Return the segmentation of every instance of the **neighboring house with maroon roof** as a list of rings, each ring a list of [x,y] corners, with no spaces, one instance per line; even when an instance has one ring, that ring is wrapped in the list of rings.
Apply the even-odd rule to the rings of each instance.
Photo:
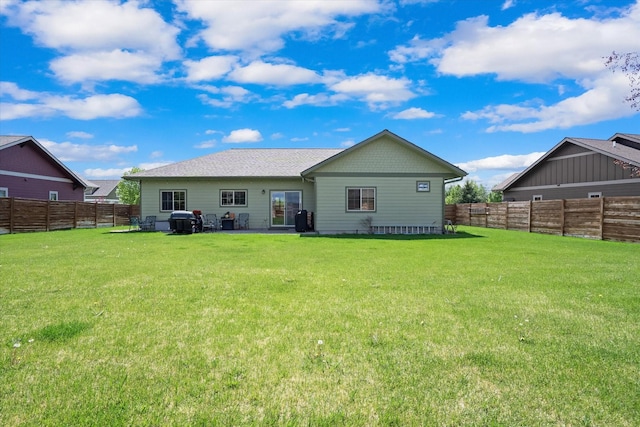
[[[640,178],[618,164],[619,162],[636,167],[640,166],[640,135],[618,133],[606,140],[579,138],[565,138],[534,163],[522,172],[509,178],[492,189],[496,191],[503,191],[503,201],[547,200],[625,196],[640,196]]]
[[[295,227],[296,214],[303,210],[313,214],[315,231],[322,233],[350,233],[371,231],[368,226],[370,220],[374,232],[408,233],[441,232],[444,222],[444,188],[447,181],[460,179],[466,172],[410,142],[385,130],[347,149],[232,149],[124,176],[123,179],[140,181],[141,209],[142,216],[156,215],[159,224],[165,223],[172,211],[183,210],[200,210],[205,214],[216,214],[218,218],[227,212],[234,213],[236,218],[241,214],[249,214],[249,229],[286,229]]]
[[[84,201],[84,191],[87,186],[86,182],[73,172],[54,156],[32,136],[0,136],[0,197],[15,197],[48,200],[57,200]]]
[[[116,204],[114,203],[119,203],[119,197],[117,193],[117,188],[120,180],[93,180],[88,182],[88,186],[85,192],[84,200],[88,202],[109,203]]]

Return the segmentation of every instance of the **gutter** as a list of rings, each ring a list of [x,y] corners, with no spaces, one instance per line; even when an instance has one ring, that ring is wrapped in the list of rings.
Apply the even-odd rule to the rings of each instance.
[[[444,184],[446,185],[452,183],[461,181],[464,177],[458,177],[448,180],[444,180]]]

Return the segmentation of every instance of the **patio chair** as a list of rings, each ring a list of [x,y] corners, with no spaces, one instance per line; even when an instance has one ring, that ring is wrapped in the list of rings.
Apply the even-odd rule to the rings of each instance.
[[[447,219],[446,221],[445,219],[445,224],[444,228],[445,234],[455,234],[457,230],[457,224],[454,224],[451,220]]]
[[[238,229],[248,229],[249,227],[249,213],[240,213],[238,216],[237,221],[238,225]]]
[[[203,230],[205,231],[209,230],[212,231],[216,231],[220,228],[219,227],[218,219],[216,214],[205,214],[205,219],[203,223]]]
[[[129,219],[129,230],[130,232],[133,228],[134,231],[139,231],[140,229],[140,218],[137,216],[131,216]]]
[[[139,224],[141,232],[142,231],[155,231],[155,228],[156,216],[146,216],[145,220]]]

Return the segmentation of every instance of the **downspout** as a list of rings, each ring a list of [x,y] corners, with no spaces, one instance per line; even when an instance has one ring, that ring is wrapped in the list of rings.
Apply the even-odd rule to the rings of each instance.
[[[442,219],[442,223],[444,229],[445,219],[446,221],[445,215],[446,205],[445,186],[448,184],[457,182],[461,181],[464,177],[460,176],[462,177],[458,177],[448,180],[443,180],[442,197],[442,214],[441,212]]]

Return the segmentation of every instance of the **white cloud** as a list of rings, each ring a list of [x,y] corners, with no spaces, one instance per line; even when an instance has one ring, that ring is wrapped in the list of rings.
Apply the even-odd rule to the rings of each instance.
[[[492,74],[499,80],[509,80],[556,85],[560,97],[582,89],[582,94],[564,99],[552,105],[545,105],[533,100],[514,105],[504,104],[487,106],[479,111],[467,112],[461,117],[474,120],[480,119],[490,121],[489,132],[505,131],[534,132],[550,129],[565,128],[629,116],[635,114],[623,101],[630,88],[623,76],[613,74],[604,68],[603,57],[613,51],[637,51],[640,38],[640,1],[624,9],[615,9],[617,16],[600,15],[589,18],[573,19],[558,13],[524,15],[508,25],[491,27],[487,16],[479,16],[458,22],[455,30],[439,39],[423,40],[417,35],[408,44],[398,47],[389,53],[391,59],[399,64],[427,60],[436,66],[438,72],[459,77]],[[503,7],[513,7],[513,2],[505,1]]]
[[[392,115],[392,118],[397,119],[411,120],[414,119],[424,119],[431,118],[435,117],[435,113],[431,112],[418,108],[413,107],[408,109],[407,109]]]
[[[61,96],[49,97],[44,100],[45,105],[55,111],[74,119],[83,120],[90,120],[103,117],[122,118],[139,116],[141,113],[141,107],[135,99],[121,94],[112,94],[108,95],[95,95],[82,99],[78,99],[67,96]]]
[[[195,148],[202,149],[206,149],[214,147],[217,145],[217,140],[213,139],[214,140],[207,140],[195,145]]]
[[[60,80],[66,82],[75,82],[87,80],[128,80],[144,83],[154,82],[159,79],[153,74],[158,72],[163,61],[178,59],[181,55],[181,49],[175,40],[180,29],[165,22],[155,10],[144,7],[137,1],[123,3],[102,1],[80,2],[50,0],[42,2],[17,2],[2,9],[10,25],[20,28],[23,32],[34,37],[39,45],[59,51],[64,55],[52,61],[51,68]]]
[[[440,58],[435,62],[439,72],[460,77],[487,73],[494,74],[501,80],[521,80],[531,82],[548,82],[560,77],[579,79],[593,76],[603,71],[603,56],[613,51],[637,51],[640,38],[640,4],[636,3],[627,13],[616,19],[571,19],[557,13],[543,15],[527,14],[507,26],[489,27],[487,16],[474,17],[458,23],[455,31],[445,38],[450,42],[441,52]]]
[[[544,152],[532,152],[532,153],[521,155],[509,155],[507,154],[479,159],[457,164],[458,167],[468,172],[475,172],[481,170],[512,169],[524,169],[532,164],[546,153]]]
[[[232,80],[241,83],[262,84],[278,86],[288,86],[300,84],[320,83],[320,77],[315,71],[287,64],[273,64],[260,61],[255,61],[244,67],[237,68],[230,73],[228,77]]]
[[[307,137],[294,137],[289,140],[292,142],[304,142],[309,140],[309,138]]]
[[[187,81],[206,81],[218,79],[229,73],[238,60],[237,56],[211,56],[198,61],[186,60],[183,65],[187,68]]]
[[[106,169],[100,168],[91,168],[83,170],[83,177],[90,179],[119,179],[132,169],[132,167],[128,167],[126,168],[110,168]]]
[[[399,64],[402,64],[419,61],[433,56],[438,53],[441,48],[445,45],[445,41],[441,39],[429,40],[424,40],[416,35],[413,39],[409,41],[408,45],[398,46],[388,53],[390,60]]]
[[[103,51],[74,54],[52,60],[49,66],[61,82],[70,83],[92,81],[122,80],[147,84],[159,82],[161,78],[156,72],[161,65],[161,59],[156,56],[142,53],[134,53],[117,49],[109,52]]]
[[[396,79],[370,73],[358,76],[346,78],[330,86],[333,91],[353,97],[367,103],[372,110],[377,110],[386,108],[391,104],[395,104],[406,101],[416,96],[409,88],[411,82],[405,78]]]
[[[292,100],[284,101],[283,106],[289,109],[304,105],[323,106],[335,106],[340,102],[349,99],[348,96],[340,94],[330,94],[322,93],[314,95],[311,95],[307,93],[297,94]]]
[[[624,75],[610,75],[589,83],[590,89],[578,96],[567,98],[553,105],[512,105],[504,104],[493,106],[488,106],[479,111],[463,113],[462,118],[469,120],[483,119],[493,124],[487,128],[487,132],[510,131],[528,133],[557,128],[564,129],[571,127],[631,116],[636,113],[623,102],[628,91],[628,85]]]
[[[76,144],[69,142],[65,142],[59,143],[45,139],[39,139],[40,143],[59,159],[64,162],[79,161],[113,161],[119,159],[121,155],[131,153],[137,152],[138,148],[136,145],[125,146],[112,144],[108,145],[98,145]]]
[[[0,81],[0,97],[7,96],[15,100],[20,101],[24,101],[38,98],[38,92],[29,91],[29,90],[20,89],[16,83],[12,82],[4,81]]]
[[[515,5],[515,0],[505,0],[501,7],[501,11],[502,9],[503,11],[511,8]]]
[[[249,91],[239,86],[228,86],[220,88],[212,86],[207,86],[206,88],[200,87],[201,89],[206,90],[211,93],[220,95],[220,98],[213,98],[205,94],[198,95],[198,99],[205,104],[215,107],[224,108],[229,108],[238,103],[246,103],[258,98]]]
[[[284,36],[293,32],[300,37],[316,39],[321,35],[328,37],[342,37],[345,31],[350,27],[349,22],[339,20],[379,11],[383,6],[374,0],[328,1],[302,1],[288,2],[276,0],[250,1],[198,1],[176,0],[179,10],[185,12],[190,19],[197,20],[204,23],[206,28],[201,31],[200,38],[210,47],[216,50],[237,51],[249,52],[256,57],[262,54],[279,50],[284,46]]]
[[[242,129],[234,130],[228,135],[221,140],[225,143],[243,143],[258,142],[264,139],[259,131],[247,128]]]
[[[66,133],[66,134],[69,138],[86,139],[91,139],[95,136],[91,134],[86,132],[80,131],[71,131]]]
[[[29,103],[20,103],[4,102],[0,103],[0,109],[2,113],[0,120],[10,120],[31,117],[46,117],[65,116],[80,120],[89,120],[97,118],[119,118],[134,117],[142,114],[142,108],[134,98],[121,94],[95,95],[82,98],[67,96],[53,96],[49,94],[21,90],[15,84],[3,85],[2,89],[10,88],[10,92],[2,92],[14,97],[16,93],[20,94],[29,93],[28,99],[20,99],[34,101]]]

